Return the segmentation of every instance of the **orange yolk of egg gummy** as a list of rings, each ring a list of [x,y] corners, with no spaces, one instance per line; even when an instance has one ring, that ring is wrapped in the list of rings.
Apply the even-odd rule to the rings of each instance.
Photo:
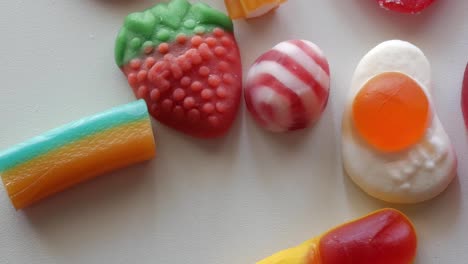
[[[425,93],[419,84],[414,80],[405,74],[397,72],[387,72],[378,75],[370,79],[359,92],[354,100],[352,112],[355,127],[363,138],[370,144],[379,150],[386,152],[392,152],[404,150],[414,144],[422,138],[428,126],[430,113],[429,106],[429,101]]]

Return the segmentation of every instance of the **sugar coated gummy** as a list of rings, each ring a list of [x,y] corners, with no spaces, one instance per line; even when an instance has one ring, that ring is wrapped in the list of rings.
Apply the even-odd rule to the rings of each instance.
[[[231,126],[237,114],[240,101],[242,77],[240,57],[236,41],[233,34],[233,24],[228,16],[202,3],[191,4],[186,0],[174,0],[168,3],[161,3],[145,11],[128,15],[116,41],[115,54],[116,63],[121,68],[136,96],[145,100],[152,116],[162,123],[191,136],[203,138],[210,138],[224,135]]]
[[[328,63],[323,53],[317,45],[305,40],[291,40],[280,43],[258,58],[249,70],[245,87],[245,98],[248,109],[254,118],[262,127],[274,132],[283,132],[305,128],[313,124],[318,120],[326,106],[329,94],[330,74]]]
[[[22,209],[44,198],[84,181],[105,173],[139,162],[151,159],[155,156],[155,144],[150,120],[146,105],[142,99],[135,102],[114,108],[108,111],[89,117],[80,120],[50,131],[0,153],[0,174],[9,196],[16,209]]]
[[[417,237],[415,229],[410,220],[402,213],[394,209],[387,209],[377,211],[358,219],[334,228],[325,233],[302,244],[294,248],[287,249],[271,256],[257,263],[258,264],[353,264],[357,263],[362,264],[409,264],[413,263],[417,249]]]

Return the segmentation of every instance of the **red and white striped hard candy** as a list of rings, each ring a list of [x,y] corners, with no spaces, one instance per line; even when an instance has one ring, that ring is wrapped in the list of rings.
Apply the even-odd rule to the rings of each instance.
[[[312,125],[319,119],[327,104],[330,84],[330,74],[328,62],[320,48],[315,44],[305,40],[291,40],[280,43],[257,59],[248,72],[245,89],[245,98],[248,109],[261,126],[273,132],[285,132],[305,128]]]

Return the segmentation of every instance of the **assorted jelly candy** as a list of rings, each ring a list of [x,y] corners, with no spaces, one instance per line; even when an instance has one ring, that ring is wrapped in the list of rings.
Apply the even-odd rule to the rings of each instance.
[[[318,46],[306,40],[291,40],[280,43],[258,58],[250,69],[246,79],[245,92],[245,97],[247,108],[257,122],[263,127],[274,132],[285,132],[304,128],[313,124],[319,119],[327,104],[329,94],[330,78],[329,66],[326,58]]]
[[[145,11],[128,15],[116,41],[115,56],[118,65],[126,76],[136,96],[145,100],[152,116],[162,123],[194,137],[209,138],[224,135],[231,126],[237,114],[241,95],[242,76],[240,56],[233,32],[233,24],[229,17],[203,3],[191,4],[186,0],[174,0],[168,3],[161,3]]]
[[[137,98],[144,99],[69,124],[22,143],[0,154],[0,174],[14,207],[20,209],[81,182],[110,171],[153,158],[155,154],[155,144],[148,112],[162,123],[194,137],[210,138],[224,135],[230,128],[237,114],[241,97],[242,74],[240,57],[233,31],[233,24],[229,17],[203,3],[191,4],[186,0],[173,0],[168,3],[161,3],[145,11],[128,15],[118,35],[115,47],[115,60],[125,75]],[[448,139],[431,107],[427,87],[429,83],[429,65],[421,52],[407,43],[392,41],[379,46],[360,63],[354,77],[352,91],[352,105],[345,110],[344,133],[344,160],[346,169],[360,186],[366,185],[368,193],[384,200],[396,202],[416,202],[428,199],[440,193],[450,182],[456,161]],[[280,43],[258,58],[249,70],[245,90],[247,108],[259,124],[269,130],[279,132],[301,129],[312,125],[319,119],[327,104],[330,86],[330,73],[327,59],[318,46],[306,40],[291,40]],[[417,248],[417,238],[414,226],[404,214],[394,209],[383,209],[339,226],[294,248],[282,251],[256,264],[413,264]],[[430,191],[412,184],[397,187],[403,191],[414,189],[412,196],[390,193],[379,193],[379,185],[390,186],[381,178],[388,171],[392,181],[403,181],[395,171],[409,171],[413,180],[418,178],[417,170],[409,166],[404,159],[392,168],[386,154],[408,151],[408,160],[422,162],[411,154],[412,148],[424,140],[438,156],[430,167],[425,160],[425,169],[435,171],[433,178],[446,178],[441,182],[432,181]],[[250,18],[262,16],[287,0],[224,0],[231,18]],[[385,168],[378,181],[369,181],[364,184],[352,176],[360,167],[356,159],[366,159],[379,167],[378,157],[382,152],[385,157]],[[404,13],[418,13],[432,4],[435,0],[376,0],[383,8]],[[468,64],[462,90],[462,107],[466,124],[468,124]],[[404,56],[409,54],[411,63],[401,64]],[[435,163],[443,159],[439,172],[435,170]],[[384,62],[385,67],[371,67]],[[347,140],[358,135],[360,140]],[[393,56],[394,50],[402,53]],[[360,78],[367,74],[369,78]],[[431,157],[424,155],[431,162]]]

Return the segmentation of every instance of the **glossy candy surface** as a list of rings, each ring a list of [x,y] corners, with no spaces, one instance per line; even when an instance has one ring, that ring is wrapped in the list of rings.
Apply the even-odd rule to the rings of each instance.
[[[131,14],[127,17],[116,41],[116,62],[120,66],[136,96],[146,101],[151,115],[161,122],[191,136],[206,138],[221,136],[228,131],[237,114],[240,101],[242,75],[239,51],[232,31],[233,27],[231,20],[224,14],[202,3],[191,5],[187,0],[174,0],[168,3],[162,3],[140,13]]]
[[[155,144],[151,124],[144,100],[140,100],[129,104],[117,107],[105,112],[89,117],[80,120],[50,131],[0,153],[0,174],[9,196],[16,209],[20,209],[51,195],[74,185],[102,174],[139,162],[153,158],[155,154]]]
[[[321,262],[325,264],[350,264],[354,263],[367,264],[407,264],[411,263],[415,256],[417,244],[416,232],[408,218],[398,211],[390,209],[385,209],[371,214],[352,222],[345,224],[330,231],[321,237],[319,244],[319,249]],[[310,264],[321,263],[312,261]]]
[[[411,264],[416,255],[417,245],[417,238],[415,228],[407,217],[399,211],[392,209],[382,209],[363,217],[332,229],[319,237],[310,240],[295,248],[285,250],[259,262],[256,264],[352,264],[356,263],[363,264]]]
[[[433,104],[431,88],[438,88],[431,83],[431,66],[428,59],[418,47],[408,42],[399,40],[390,40],[381,43],[369,51],[356,66],[345,103],[343,118],[341,139],[343,165],[348,176],[366,193],[376,198],[393,203],[418,203],[435,197],[445,190],[456,174],[457,160],[452,144],[439,119]]]
[[[432,4],[435,0],[377,0],[378,4],[382,7],[386,9],[402,13],[410,13],[412,14],[421,12],[423,10]]]
[[[274,132],[282,132],[302,129],[312,125],[319,119],[327,104],[329,94],[330,78],[329,65],[323,53],[317,45],[305,40],[291,40],[280,43],[259,57],[251,67],[248,74],[245,87],[245,97],[247,108],[254,118],[262,127]]]
[[[412,79],[404,74],[397,72],[387,72],[376,76],[367,82],[356,96],[353,105],[353,118],[357,129],[368,142],[377,148],[383,151],[397,151],[402,150],[418,142],[424,135],[428,126],[430,114],[429,107],[429,101],[423,89]]]
[[[463,114],[465,122],[465,125],[468,129],[468,64],[465,70],[464,81],[463,79],[462,89],[461,102]]]

